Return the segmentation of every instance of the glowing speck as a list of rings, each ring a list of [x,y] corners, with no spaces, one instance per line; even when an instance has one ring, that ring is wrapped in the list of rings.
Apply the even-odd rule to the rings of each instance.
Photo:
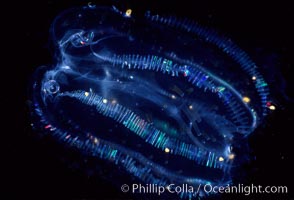
[[[227,88],[220,86],[216,88],[216,91],[221,93]]]
[[[84,95],[87,97],[89,94],[89,92],[85,92]]]
[[[256,80],[256,76],[252,76],[252,80],[255,81]]]
[[[114,99],[110,102],[113,104],[116,104],[117,102],[118,101]]]
[[[65,70],[72,69],[68,66],[67,65],[60,67],[63,69],[67,69]]]
[[[176,99],[176,96],[175,95],[171,95],[172,100],[173,99]]]
[[[165,153],[169,153],[170,151],[170,149],[166,147],[165,150],[164,148]]]
[[[49,124],[44,127],[46,129],[51,128],[51,125]]]
[[[103,99],[102,101],[105,105],[108,101],[107,99]]]
[[[246,96],[244,96],[242,100],[243,100],[244,103],[249,103],[250,102],[250,98]]]
[[[127,17],[131,17],[132,11],[131,9],[127,9],[125,13],[126,18]]]
[[[93,2],[88,2],[88,7],[91,8],[95,8],[96,6],[91,3]]]
[[[224,161],[224,158],[223,157],[219,157],[219,161],[222,162]]]
[[[235,154],[232,153],[228,155],[228,158],[231,160],[235,158]]]
[[[187,69],[185,69],[183,74],[185,78],[186,77],[190,74],[190,71]]]
[[[131,75],[130,78],[131,79],[135,78]]]
[[[272,105],[268,107],[270,108],[268,109],[272,110],[275,110],[277,108],[273,105]]]
[[[193,105],[189,105],[189,109],[192,110],[193,109]]]
[[[95,145],[96,143],[97,145],[99,141],[96,137],[94,140]]]

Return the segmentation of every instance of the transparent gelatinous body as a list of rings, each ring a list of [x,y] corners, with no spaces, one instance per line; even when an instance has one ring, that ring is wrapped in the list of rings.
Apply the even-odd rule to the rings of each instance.
[[[126,15],[115,8],[101,7],[82,7],[66,11],[56,18],[52,26],[51,33],[57,49],[57,62],[54,67],[38,70],[33,86],[33,97],[34,105],[32,109],[36,127],[70,147],[109,163],[122,169],[130,176],[143,183],[166,186],[172,183],[176,185],[188,184],[196,188],[209,183],[215,186],[223,186],[231,183],[232,179],[231,172],[232,166],[236,165],[234,147],[242,148],[242,138],[246,138],[258,125],[269,110],[267,106],[269,93],[266,83],[255,64],[244,51],[239,48],[229,39],[218,34],[191,21],[178,19],[174,17],[161,17],[147,12],[143,18],[132,18],[130,13]],[[184,198],[204,196],[203,187],[195,193],[184,191],[176,195]]]

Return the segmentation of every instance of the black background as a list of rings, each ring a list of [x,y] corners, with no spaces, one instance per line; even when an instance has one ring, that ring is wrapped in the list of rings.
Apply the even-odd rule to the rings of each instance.
[[[67,8],[79,5],[86,5],[88,1],[52,1],[37,2],[30,1],[16,2],[11,2],[12,5],[3,5],[2,10],[3,29],[2,46],[4,52],[3,61],[2,88],[1,103],[3,117],[1,134],[3,135],[1,142],[4,155],[1,160],[1,165],[4,166],[0,198],[4,197],[33,198],[44,199],[49,197],[53,199],[131,199],[132,197],[122,193],[109,183],[98,178],[91,178],[62,162],[59,157],[59,149],[52,142],[40,141],[31,130],[27,105],[28,82],[32,74],[38,66],[49,64],[53,61],[49,49],[48,33],[50,24],[56,15]],[[134,12],[143,12],[150,9],[154,13],[172,14],[187,17],[225,33],[235,41],[255,58],[273,53],[278,56],[274,63],[287,82],[285,91],[289,97],[293,96],[293,74],[290,69],[293,65],[293,16],[294,10],[290,3],[283,1],[272,2],[268,1],[251,2],[247,1],[224,2],[200,1],[137,1],[91,1],[95,4],[110,5],[114,4],[123,9],[132,8]],[[244,167],[252,174],[248,179],[251,183],[265,185],[287,185],[290,194],[293,190],[293,165],[289,163],[293,160],[293,146],[294,142],[291,138],[293,134],[293,105],[290,101],[286,101],[279,92],[275,92],[278,110],[271,115],[266,121],[250,138],[250,145],[256,160]],[[292,195],[274,194],[262,194],[255,197],[257,199],[294,199]],[[227,198],[242,199],[252,199],[254,196],[232,195]],[[272,86],[275,90],[282,89],[279,83],[272,79]],[[263,58],[258,59],[262,65]]]

